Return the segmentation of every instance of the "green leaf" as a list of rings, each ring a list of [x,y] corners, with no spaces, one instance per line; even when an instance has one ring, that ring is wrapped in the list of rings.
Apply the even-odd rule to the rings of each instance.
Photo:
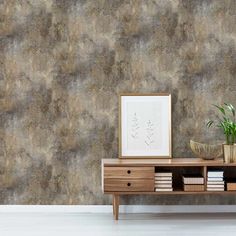
[[[228,109],[233,115],[234,117],[235,115],[235,109],[233,105],[229,103],[225,103],[225,105]]]
[[[206,125],[209,129],[212,125],[213,125],[214,121],[210,120],[209,120]]]
[[[224,108],[217,105],[213,105],[224,115],[226,115],[225,109]]]
[[[228,118],[224,116],[223,115],[223,120],[219,119],[219,121],[221,121],[225,123],[229,123],[230,122],[229,118]]]

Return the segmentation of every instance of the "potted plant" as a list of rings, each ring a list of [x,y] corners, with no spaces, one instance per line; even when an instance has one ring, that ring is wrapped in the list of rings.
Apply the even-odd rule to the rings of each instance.
[[[223,145],[224,159],[225,163],[236,162],[236,114],[235,109],[233,105],[229,103],[224,103],[224,105],[220,106],[214,105],[218,110],[220,112],[220,116],[216,117],[218,122],[217,127],[221,128],[224,133],[226,141],[225,145],[224,143]],[[211,121],[208,121],[207,126],[209,128],[215,123],[213,120],[209,120]]]

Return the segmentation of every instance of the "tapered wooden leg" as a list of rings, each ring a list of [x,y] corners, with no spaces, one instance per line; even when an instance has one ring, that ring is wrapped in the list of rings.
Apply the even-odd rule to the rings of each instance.
[[[115,195],[113,195],[113,216],[115,216]]]
[[[119,195],[113,195],[113,212],[115,220],[118,220],[119,216]]]

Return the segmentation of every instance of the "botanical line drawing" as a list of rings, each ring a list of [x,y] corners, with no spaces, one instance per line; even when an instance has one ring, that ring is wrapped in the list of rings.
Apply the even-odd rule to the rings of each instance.
[[[146,128],[146,132],[145,143],[149,148],[151,144],[154,143],[154,138],[153,140],[154,136],[153,138],[154,134],[154,125],[152,121],[148,120]]]
[[[132,119],[132,123],[131,127],[132,125],[131,132],[131,137],[134,139],[138,139],[138,133],[139,129],[140,129],[138,120],[136,112],[135,112]]]

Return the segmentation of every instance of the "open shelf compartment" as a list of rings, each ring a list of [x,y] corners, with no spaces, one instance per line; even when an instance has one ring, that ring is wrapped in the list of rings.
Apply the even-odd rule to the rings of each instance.
[[[204,190],[206,190],[206,167],[202,166],[189,166],[185,167],[177,166],[169,167],[171,166],[155,166],[155,173],[164,172],[171,172],[173,176],[172,179],[173,192],[184,192],[183,176],[189,175],[200,176],[204,178]],[[188,193],[190,192],[186,192],[184,193]],[[167,191],[166,191],[167,193],[169,192]]]

